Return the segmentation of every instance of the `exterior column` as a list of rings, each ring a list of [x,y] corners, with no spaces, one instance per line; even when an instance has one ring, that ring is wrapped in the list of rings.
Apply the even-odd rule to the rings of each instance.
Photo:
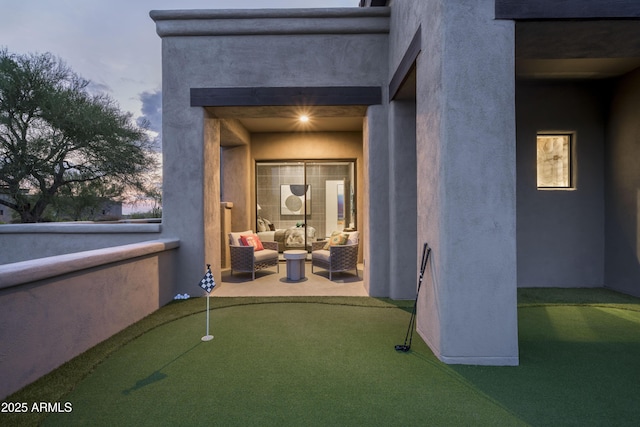
[[[417,320],[417,330],[439,358],[447,363],[499,365],[518,365],[515,184],[515,135],[514,22],[494,20],[494,0],[452,2],[446,1],[429,3],[422,12],[429,25],[423,25],[423,50],[417,62],[417,115],[418,119],[417,156],[420,169],[418,179],[422,184],[418,189],[418,219],[419,241],[426,240],[434,250],[426,274],[427,285],[420,296]]]
[[[173,108],[173,102],[180,103],[182,97],[186,98],[183,102],[188,102],[188,91],[178,86],[165,84],[163,90],[164,100],[170,100],[171,105],[163,105],[164,111],[173,110],[173,114],[165,114],[163,118],[163,163],[170,166],[171,179],[164,179],[163,188],[163,210],[162,233],[163,237],[179,237],[181,243],[177,255],[178,259],[173,294],[180,293],[198,295],[197,284],[204,274],[207,263],[211,265],[215,279],[220,281],[220,195],[219,164],[220,126],[218,120],[207,117],[207,113],[200,106],[186,109]],[[169,174],[165,165],[165,175]]]
[[[416,249],[417,245],[416,190],[417,185],[416,166],[416,116],[415,99],[405,101],[395,101],[391,102],[390,123],[391,132],[389,142],[389,234],[390,258],[389,262],[390,278],[390,297],[396,299],[414,299],[416,294],[417,272],[417,258]]]
[[[233,202],[234,207],[231,224],[231,231],[242,231],[250,229],[256,231],[256,221],[255,217],[256,207],[250,200],[255,200],[255,181],[254,170],[255,166],[251,160],[249,146],[247,145],[240,145],[231,147],[224,147],[223,152],[223,156],[224,160],[222,165],[223,187],[224,200]]]
[[[220,135],[221,127],[220,120],[214,118],[205,112],[204,127],[204,157],[203,208],[204,212],[203,225],[204,249],[204,264],[211,264],[212,273],[217,281],[221,281],[221,239],[220,232],[221,225],[220,202]]]
[[[390,257],[389,226],[389,212],[388,208],[389,198],[389,171],[388,136],[387,108],[381,106],[372,106],[368,108],[363,131],[365,181],[363,222],[367,237],[363,253],[365,282],[369,295],[375,297],[389,296],[389,261]]]

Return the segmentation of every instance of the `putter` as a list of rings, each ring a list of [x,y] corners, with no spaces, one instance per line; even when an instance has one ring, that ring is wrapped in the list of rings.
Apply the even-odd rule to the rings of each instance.
[[[425,241],[423,246],[422,257],[419,278],[416,297],[414,303],[407,332],[405,336],[404,344],[400,345],[395,345],[395,350],[397,351],[406,353],[410,350],[412,341],[413,331],[416,321],[416,312],[417,304],[419,293],[423,279],[424,273],[431,249]]]

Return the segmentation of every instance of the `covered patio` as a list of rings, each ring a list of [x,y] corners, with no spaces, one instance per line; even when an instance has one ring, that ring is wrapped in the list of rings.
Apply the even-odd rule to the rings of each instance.
[[[222,270],[220,281],[211,294],[216,297],[265,297],[272,296],[276,297],[287,296],[368,296],[362,277],[362,263],[358,267],[358,277],[351,272],[334,274],[333,280],[329,280],[327,271],[314,267],[314,273],[311,272],[311,263],[307,261],[305,265],[305,278],[299,281],[292,281],[287,279],[286,266],[284,262],[280,263],[279,274],[272,268],[256,271],[256,280],[251,280],[251,273],[235,273],[231,275],[229,270]]]

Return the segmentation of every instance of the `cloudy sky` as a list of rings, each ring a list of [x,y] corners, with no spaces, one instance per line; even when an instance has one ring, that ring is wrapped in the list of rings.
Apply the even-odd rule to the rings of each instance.
[[[135,118],[143,116],[150,120],[152,129],[159,129],[161,92],[161,42],[155,31],[155,24],[149,17],[149,10],[193,9],[279,8],[320,7],[357,7],[360,0],[0,0],[0,47],[17,54],[50,52],[65,61],[76,73],[92,82],[93,89],[107,93],[119,103],[122,110],[131,112]]]
[[[150,124],[150,129],[159,133],[161,126],[161,39],[157,36],[154,23],[149,16],[149,10],[195,9],[296,8],[357,7],[360,0],[0,0],[0,48],[6,48],[10,53],[19,54],[49,52],[60,58],[77,74],[91,82],[91,90],[109,95],[119,103],[121,110],[129,112],[137,119],[147,119]],[[150,210],[153,204],[140,202],[133,205],[124,205],[124,213]],[[156,134],[158,145],[160,136]]]

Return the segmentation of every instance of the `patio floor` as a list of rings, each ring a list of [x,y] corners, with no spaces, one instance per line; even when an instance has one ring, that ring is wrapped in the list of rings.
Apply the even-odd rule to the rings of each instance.
[[[299,281],[291,281],[287,279],[286,264],[281,261],[278,274],[273,267],[256,272],[255,280],[251,280],[251,273],[235,273],[231,275],[228,269],[222,271],[222,280],[211,293],[212,297],[237,297],[260,296],[369,296],[364,286],[362,265],[358,265],[358,277],[352,272],[334,273],[332,276],[333,280],[329,281],[329,271],[319,268],[314,268],[314,273],[311,272],[311,265],[308,261],[305,266],[305,278]]]

